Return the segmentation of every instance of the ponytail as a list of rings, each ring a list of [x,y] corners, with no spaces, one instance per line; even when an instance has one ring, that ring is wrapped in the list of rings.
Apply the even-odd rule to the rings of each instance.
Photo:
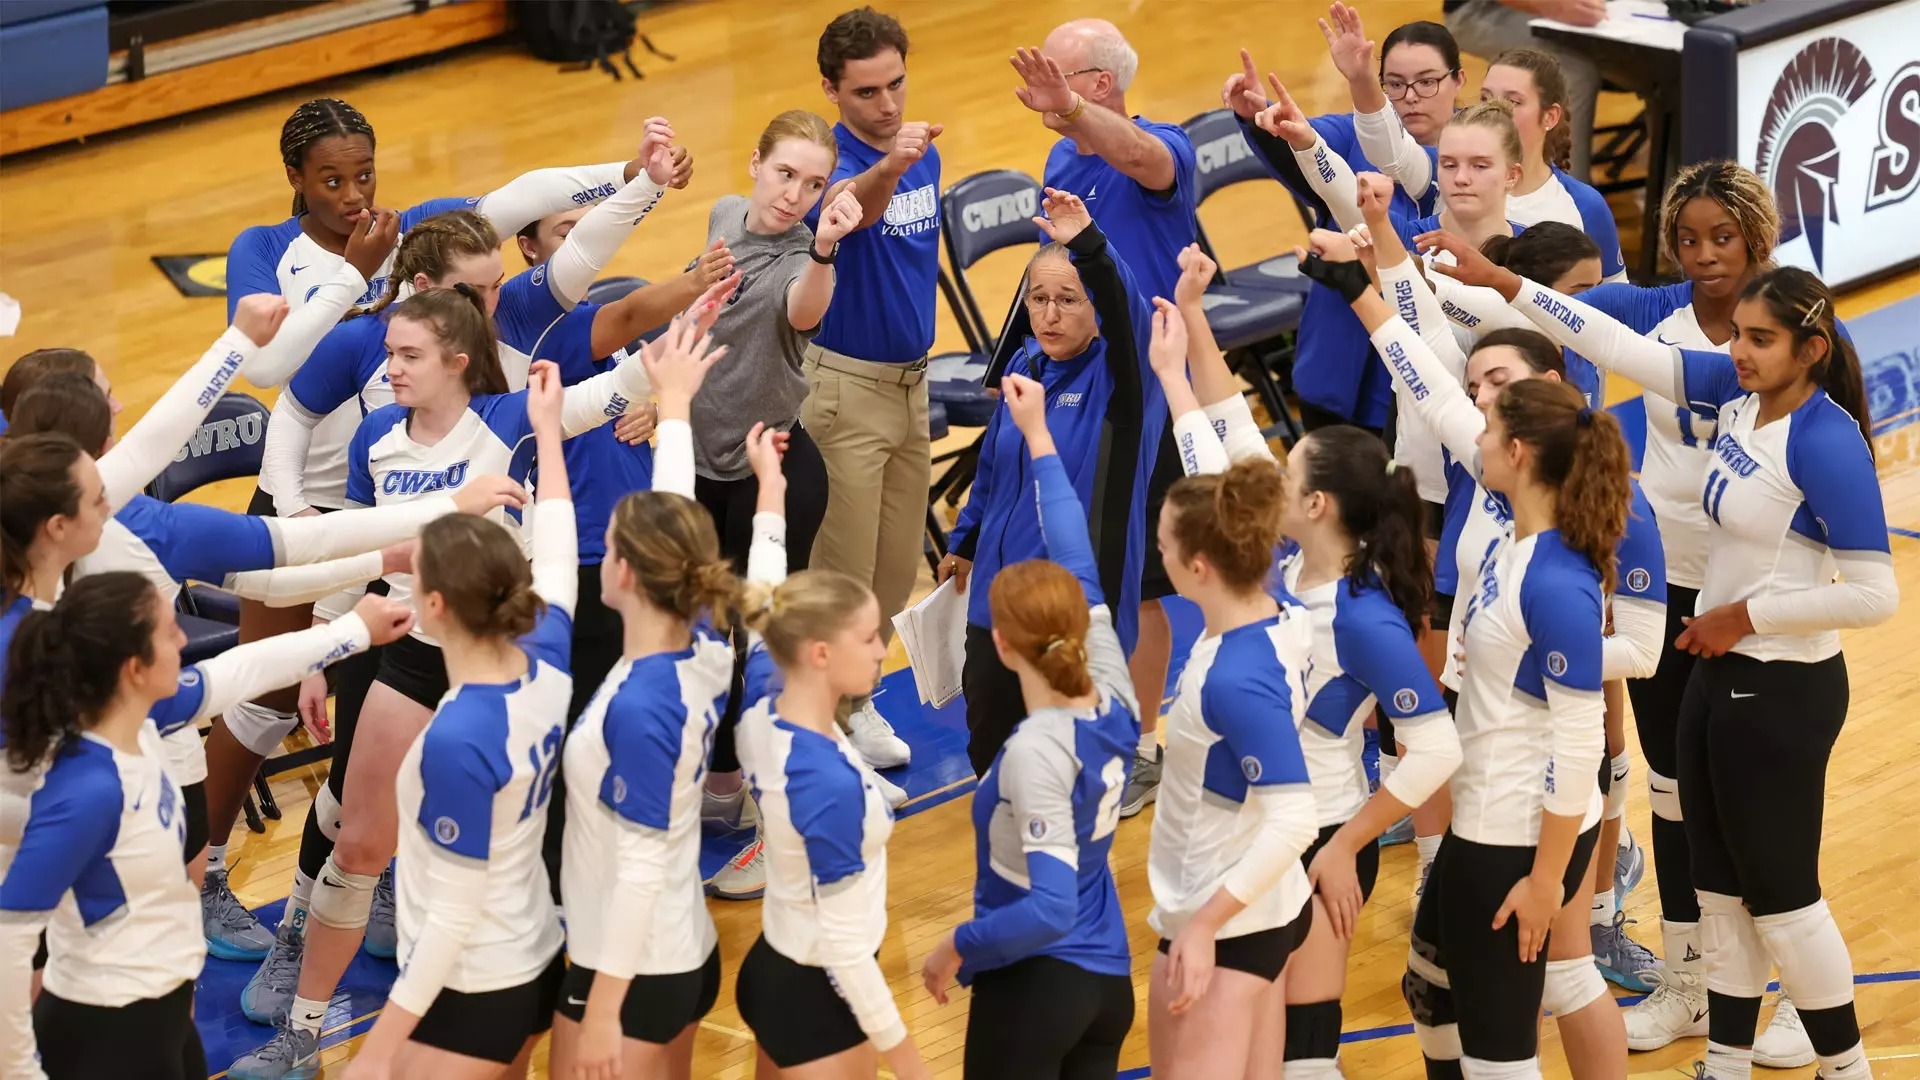
[[[762,635],[770,654],[783,668],[796,664],[807,642],[827,641],[848,628],[872,599],[872,592],[857,580],[836,571],[815,569],[794,573],[778,586],[748,585],[742,615],[747,627]]]
[[[85,452],[64,433],[10,435],[0,442],[0,601],[10,605],[24,591],[32,576],[31,551],[43,525],[54,516],[77,516],[82,492],[72,475],[72,468]]]
[[[420,532],[416,594],[439,593],[450,617],[475,638],[514,639],[532,631],[546,605],[533,588],[531,568],[516,539],[501,525],[480,515],[448,514],[427,524]]]
[[[1413,469],[1397,466],[1378,437],[1357,427],[1341,425],[1319,429],[1306,437],[1302,493],[1322,492],[1334,498],[1342,528],[1356,545],[1345,569],[1351,591],[1357,595],[1362,588],[1377,583],[1400,608],[1415,634],[1423,628],[1432,597],[1432,564],[1425,545],[1422,519],[1425,511]]]
[[[1282,537],[1279,523],[1284,494],[1283,476],[1274,463],[1259,458],[1240,461],[1224,473],[1190,476],[1176,481],[1169,489],[1166,503],[1176,511],[1173,532],[1184,557],[1204,556],[1229,590],[1242,595],[1262,589],[1274,570],[1273,549]]]
[[[636,593],[658,608],[690,622],[704,615],[716,626],[729,624],[740,601],[741,587],[729,561],[722,555],[711,516],[698,502],[676,493],[657,491],[636,491],[625,496],[615,507],[609,527],[609,555],[619,557],[634,573]]]
[[[1034,666],[1053,691],[1069,697],[1083,696],[1094,690],[1085,643],[1090,625],[1089,605],[1084,591],[1072,573],[1054,562],[1036,559],[1019,562],[1001,569],[988,590],[992,623],[1006,649]]]
[[[1741,293],[1740,300],[1759,300],[1766,304],[1771,316],[1790,333],[1796,353],[1816,337],[1826,341],[1826,356],[1811,367],[1808,375],[1831,399],[1855,418],[1872,456],[1874,448],[1870,408],[1858,355],[1851,342],[1839,333],[1832,292],[1813,273],[1794,267],[1781,267],[1761,273]]]
[[[4,724],[7,763],[15,773],[29,771],[83,730],[89,729],[119,691],[122,670],[129,659],[151,664],[160,597],[139,573],[119,571],[90,575],[72,584],[53,609],[31,611],[20,621],[9,647],[6,684],[0,691],[0,723]]]
[[[1612,593],[1617,586],[1616,548],[1625,530],[1631,496],[1630,480],[1631,460],[1617,420],[1608,411],[1590,408],[1581,392],[1565,382],[1543,379],[1524,379],[1506,385],[1495,407],[1510,439],[1527,443],[1533,450],[1533,481],[1557,491],[1555,524],[1567,546],[1585,555],[1602,575],[1603,592]]]

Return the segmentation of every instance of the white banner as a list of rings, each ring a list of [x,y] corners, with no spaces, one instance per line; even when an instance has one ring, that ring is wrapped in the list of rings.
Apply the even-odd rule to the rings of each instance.
[[[1836,288],[1920,255],[1920,109],[1920,0],[1903,1],[1740,53],[1738,64],[1738,146],[1743,162],[1753,167],[1772,190],[1782,218],[1781,242],[1775,257],[1781,263],[1810,269]]]

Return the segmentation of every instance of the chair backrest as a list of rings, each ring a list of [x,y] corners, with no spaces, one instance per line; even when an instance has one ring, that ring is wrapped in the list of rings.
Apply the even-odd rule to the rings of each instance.
[[[949,187],[942,196],[942,220],[944,241],[956,288],[965,311],[962,320],[972,319],[975,334],[969,338],[990,349],[995,340],[964,273],[986,255],[1006,248],[1039,243],[1040,232],[1031,220],[1041,212],[1042,186],[1029,175],[1017,170],[1003,169],[972,174]]]
[[[1181,125],[1195,146],[1198,178],[1196,206],[1226,187],[1245,182],[1275,180],[1258,153],[1249,143],[1233,112],[1225,107],[1195,115]],[[1305,228],[1310,232],[1314,226],[1314,212],[1289,189],[1282,187],[1300,215]],[[1204,251],[1218,263],[1218,257],[1202,226],[1196,221],[1197,238]],[[1225,266],[1215,281],[1225,282]]]
[[[259,475],[269,412],[258,400],[244,394],[228,393],[215,402],[201,426],[148,487],[150,496],[170,503],[199,488],[219,481]]]
[[[586,297],[588,302],[598,305],[610,304],[625,297],[634,291],[649,284],[646,279],[629,276],[615,276],[601,279],[590,285]],[[658,337],[666,330],[668,324],[663,324],[644,333],[625,347],[629,352],[636,353],[641,345]]]

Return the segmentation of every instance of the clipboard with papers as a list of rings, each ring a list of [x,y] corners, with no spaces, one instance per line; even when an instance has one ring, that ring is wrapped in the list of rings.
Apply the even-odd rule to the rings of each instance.
[[[893,617],[893,625],[907,654],[920,702],[934,708],[942,708],[961,694],[968,600],[950,577],[920,602]]]

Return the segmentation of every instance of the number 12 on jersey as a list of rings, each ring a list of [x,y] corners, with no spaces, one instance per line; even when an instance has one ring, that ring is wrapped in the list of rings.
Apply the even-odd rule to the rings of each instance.
[[[529,746],[528,757],[532,770],[532,781],[529,786],[526,802],[519,820],[525,821],[537,810],[545,807],[551,795],[555,773],[560,763],[560,753],[563,740],[562,730],[556,724],[540,743]]]

